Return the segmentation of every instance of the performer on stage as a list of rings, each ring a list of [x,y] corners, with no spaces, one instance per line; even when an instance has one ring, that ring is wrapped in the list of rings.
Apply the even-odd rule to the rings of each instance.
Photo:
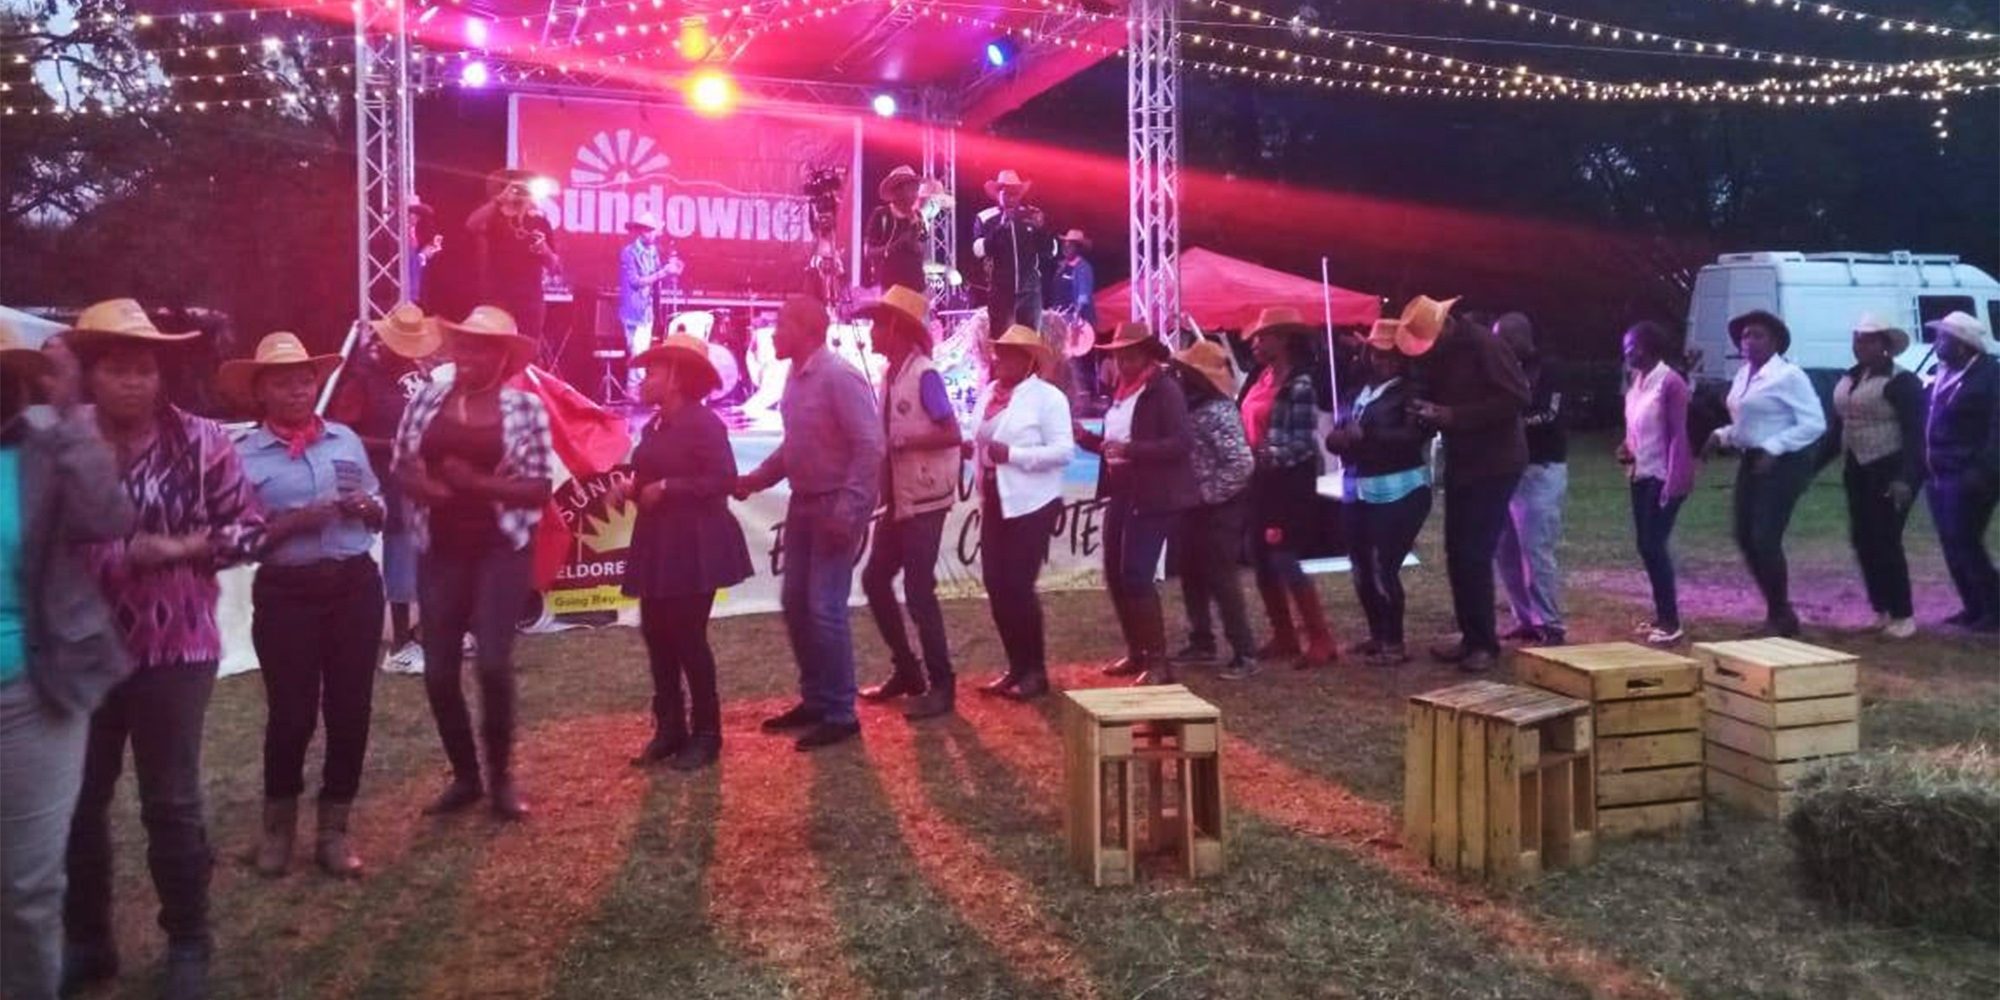
[[[869,283],[885,289],[900,286],[922,292],[925,288],[924,264],[927,256],[927,226],[919,212],[919,198],[922,182],[914,168],[902,164],[889,172],[878,185],[878,195],[883,203],[871,212],[864,230],[864,249]]]
[[[662,261],[658,246],[662,226],[658,219],[648,212],[633,217],[624,227],[633,240],[620,250],[618,315],[625,332],[629,356],[634,358],[644,353],[659,336],[659,283],[671,274],[677,274],[681,266],[678,258]],[[635,385],[643,378],[640,370],[635,368],[633,381]]]
[[[1038,330],[1042,305],[1042,283],[1046,265],[1053,261],[1055,246],[1045,227],[1045,218],[1040,209],[1025,204],[1025,195],[1031,185],[1012,170],[1002,170],[997,178],[986,183],[984,188],[996,205],[980,213],[975,221],[974,255],[987,262],[989,279],[988,306],[989,336],[996,338],[1014,323]]]
[[[1097,316],[1094,307],[1094,273],[1091,263],[1082,255],[1090,249],[1090,241],[1081,230],[1072,228],[1060,237],[1061,255],[1052,282],[1053,307],[1095,328]],[[1096,401],[1102,395],[1097,376],[1098,368],[1097,357],[1089,354],[1071,359],[1078,399]]]
[[[474,249],[479,301],[498,306],[514,318],[520,335],[540,344],[545,318],[543,273],[560,269],[552,223],[534,206],[529,184],[534,175],[524,170],[498,170],[488,176],[486,188],[490,200],[472,213],[465,224]]]

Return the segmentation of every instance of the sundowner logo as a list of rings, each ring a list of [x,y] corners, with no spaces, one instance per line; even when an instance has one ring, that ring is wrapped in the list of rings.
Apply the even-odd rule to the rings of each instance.
[[[801,195],[740,192],[711,181],[684,182],[669,172],[673,161],[652,137],[623,128],[600,132],[577,148],[567,186],[560,192],[560,226],[564,231],[623,237],[625,224],[635,217],[649,214],[663,221],[667,235],[677,240],[721,240],[810,244],[806,199]]]

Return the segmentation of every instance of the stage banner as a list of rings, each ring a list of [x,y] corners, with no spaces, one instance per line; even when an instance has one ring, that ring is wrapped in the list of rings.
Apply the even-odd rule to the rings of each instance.
[[[859,266],[859,118],[795,113],[735,113],[719,118],[702,117],[678,105],[516,94],[510,96],[509,163],[554,179],[557,191],[540,203],[559,231],[559,250],[571,285],[616,292],[619,249],[630,240],[623,228],[632,217],[649,213],[664,222],[663,246],[675,249],[687,265],[681,280],[682,293],[729,297],[782,294],[800,290],[815,247],[805,187],[809,171],[832,168],[845,174],[834,232],[848,249],[847,267]]]

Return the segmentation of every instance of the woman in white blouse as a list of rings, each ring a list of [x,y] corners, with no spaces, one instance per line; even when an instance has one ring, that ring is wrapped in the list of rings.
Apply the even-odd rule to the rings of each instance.
[[[990,609],[1009,663],[1005,675],[981,687],[980,692],[1025,702],[1048,693],[1042,608],[1035,587],[1062,509],[1062,479],[1074,453],[1070,405],[1065,393],[1037,376],[1060,360],[1035,331],[1016,325],[993,343],[993,380],[983,389],[974,416],[976,424],[972,440],[965,445],[967,457],[974,461],[980,504],[980,561]]]
[[[1735,541],[1767,606],[1765,621],[1752,632],[1759,635],[1796,636],[1801,626],[1790,602],[1783,538],[1793,512],[1815,472],[1815,447],[1827,427],[1823,404],[1805,372],[1782,357],[1792,340],[1785,322],[1773,314],[1760,310],[1737,316],[1729,322],[1729,335],[1745,361],[1733,378],[1726,402],[1732,423],[1714,431],[1713,445],[1737,450],[1741,455],[1734,491],[1733,520]]]

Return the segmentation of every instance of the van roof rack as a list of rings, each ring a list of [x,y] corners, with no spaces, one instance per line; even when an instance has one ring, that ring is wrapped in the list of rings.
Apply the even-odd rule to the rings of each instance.
[[[1921,254],[1898,250],[1887,253],[1871,253],[1848,251],[1805,253],[1794,251],[1755,251],[1720,254],[1717,263],[1761,263],[1818,262],[1854,264],[1927,265],[1955,265],[1962,261],[1956,254]]]

